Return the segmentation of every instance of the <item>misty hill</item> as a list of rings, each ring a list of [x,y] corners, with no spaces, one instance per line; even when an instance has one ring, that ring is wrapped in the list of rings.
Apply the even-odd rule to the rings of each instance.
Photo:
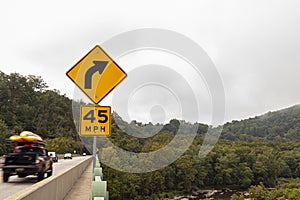
[[[291,107],[273,112],[269,112],[263,115],[238,121],[234,121],[224,124],[221,139],[235,141],[239,140],[244,141],[300,141],[300,105],[296,105]],[[183,120],[172,119],[168,124],[156,124],[154,125],[150,123],[146,124],[141,123],[134,120],[129,123],[125,122],[115,111],[113,114],[114,121],[113,122],[126,133],[135,133],[136,136],[142,137],[143,135],[148,136],[160,132],[167,132],[173,135],[177,133],[179,126],[183,126],[185,130],[184,133],[188,134],[197,127],[197,132],[199,136],[204,136],[208,129],[208,125],[200,123],[196,123],[192,124]]]
[[[235,140],[240,140],[251,141],[255,140],[278,141],[300,141],[300,105],[296,105],[291,107],[277,111],[273,112],[269,112],[263,115],[239,121],[233,121],[224,125],[222,135],[222,139]]]
[[[208,125],[200,123],[193,123],[193,124],[184,120],[170,119],[169,123],[163,124],[161,123],[153,124],[150,122],[146,124],[133,120],[129,123],[125,121],[119,116],[117,112],[114,111],[112,114],[113,121],[112,121],[117,127],[121,129],[125,132],[130,134],[131,133],[137,137],[142,138],[146,138],[154,135],[158,133],[166,132],[171,134],[173,135],[177,134],[179,128],[180,126],[181,133],[184,134],[188,134],[196,131],[199,135],[202,135],[207,132],[208,128]]]

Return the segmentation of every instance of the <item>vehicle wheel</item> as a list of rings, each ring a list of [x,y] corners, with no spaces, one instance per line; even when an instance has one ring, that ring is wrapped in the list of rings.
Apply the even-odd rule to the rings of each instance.
[[[45,174],[44,169],[40,172],[38,172],[38,181],[42,181],[44,178]]]
[[[11,175],[8,173],[3,173],[3,182],[8,182],[9,176]]]
[[[53,168],[51,167],[50,171],[47,172],[47,177],[48,177],[52,176],[53,172]]]

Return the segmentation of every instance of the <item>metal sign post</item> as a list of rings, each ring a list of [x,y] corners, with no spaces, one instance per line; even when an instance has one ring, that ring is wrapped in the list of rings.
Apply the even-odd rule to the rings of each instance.
[[[93,171],[94,173],[94,169],[96,164],[96,155],[97,157],[96,152],[96,140],[97,136],[93,136]]]

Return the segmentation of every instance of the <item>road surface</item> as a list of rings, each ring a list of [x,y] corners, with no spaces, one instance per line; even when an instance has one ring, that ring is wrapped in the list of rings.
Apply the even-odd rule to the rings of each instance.
[[[20,191],[25,189],[30,186],[38,182],[36,176],[30,176],[23,178],[18,178],[18,176],[13,176],[9,177],[9,181],[7,183],[3,183],[3,177],[2,170],[0,170],[0,200],[4,199]],[[74,156],[72,160],[66,160],[60,159],[57,163],[53,163],[53,176],[54,176],[69,169],[73,166],[87,158],[89,156],[82,156],[80,157],[75,157]]]

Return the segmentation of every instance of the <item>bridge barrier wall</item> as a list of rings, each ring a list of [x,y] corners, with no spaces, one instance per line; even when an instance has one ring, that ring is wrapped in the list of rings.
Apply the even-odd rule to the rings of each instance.
[[[67,194],[69,192],[76,181],[82,174],[86,169],[92,161],[92,157],[87,156],[87,158],[79,163],[69,170],[48,178],[31,186],[25,190],[19,192],[5,199],[6,200],[31,200],[35,199],[48,200],[62,200]]]

